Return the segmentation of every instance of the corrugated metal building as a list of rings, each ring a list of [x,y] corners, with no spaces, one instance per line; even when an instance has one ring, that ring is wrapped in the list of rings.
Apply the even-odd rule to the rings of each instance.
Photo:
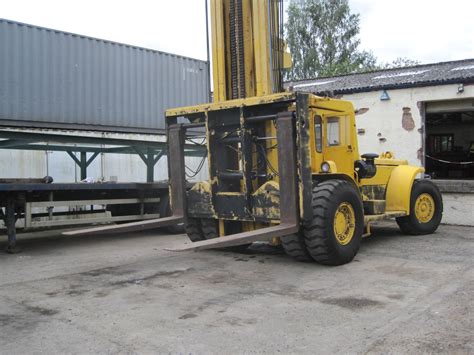
[[[163,131],[164,126],[163,111],[168,108],[208,102],[209,90],[207,62],[152,50],[11,21],[0,18],[0,125],[8,126],[39,127],[151,133]]]

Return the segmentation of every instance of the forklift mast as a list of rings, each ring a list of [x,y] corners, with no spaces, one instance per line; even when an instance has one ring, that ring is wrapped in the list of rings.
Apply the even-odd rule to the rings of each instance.
[[[213,69],[214,101],[218,102],[271,94],[283,91],[282,78],[282,69],[288,65],[289,60],[289,53],[285,52],[283,37],[283,0],[211,0],[212,51],[213,57]]]

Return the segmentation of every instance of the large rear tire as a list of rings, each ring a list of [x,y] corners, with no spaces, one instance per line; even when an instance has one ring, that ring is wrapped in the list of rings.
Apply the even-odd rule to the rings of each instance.
[[[435,232],[441,222],[443,211],[443,205],[441,193],[436,185],[431,180],[416,180],[413,185],[410,198],[410,215],[396,218],[396,221],[401,231],[406,234],[413,235],[431,234]]]
[[[353,260],[359,249],[362,237],[364,225],[363,210],[362,202],[359,193],[353,185],[346,181],[342,180],[329,180],[321,183],[313,188],[313,196],[312,200],[313,218],[311,222],[304,227],[304,233],[306,246],[309,254],[317,263],[334,266],[348,263]]]

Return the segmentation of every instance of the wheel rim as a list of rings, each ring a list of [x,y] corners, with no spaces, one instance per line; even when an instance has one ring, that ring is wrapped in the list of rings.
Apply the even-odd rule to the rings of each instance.
[[[337,242],[342,245],[347,245],[352,239],[354,235],[355,231],[355,213],[353,208],[350,204],[346,202],[342,202],[337,209],[334,218],[334,232]]]
[[[417,219],[420,223],[428,223],[433,218],[435,211],[435,203],[433,198],[430,194],[426,193],[421,193],[417,198],[415,202],[415,215]]]

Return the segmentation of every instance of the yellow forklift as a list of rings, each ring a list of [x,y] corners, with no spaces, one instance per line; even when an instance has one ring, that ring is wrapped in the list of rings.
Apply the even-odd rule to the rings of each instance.
[[[408,234],[427,234],[436,231],[442,217],[442,198],[438,189],[429,179],[416,179],[425,172],[423,168],[408,165],[407,160],[395,160],[392,153],[359,155],[354,108],[351,102],[304,93],[283,91],[282,73],[290,61],[282,37],[282,0],[211,0],[214,103],[166,110],[168,138],[168,159],[172,216],[159,220],[131,223],[121,228],[142,229],[184,222],[191,242],[175,250],[192,250],[229,247],[245,248],[254,241],[268,241],[281,244],[286,253],[301,261],[313,261],[328,265],[339,265],[350,262],[358,251],[362,237],[370,235],[370,223],[377,220],[395,218],[401,230]],[[183,149],[187,135],[191,130],[205,132],[209,178],[196,184],[186,192],[185,165]]]

